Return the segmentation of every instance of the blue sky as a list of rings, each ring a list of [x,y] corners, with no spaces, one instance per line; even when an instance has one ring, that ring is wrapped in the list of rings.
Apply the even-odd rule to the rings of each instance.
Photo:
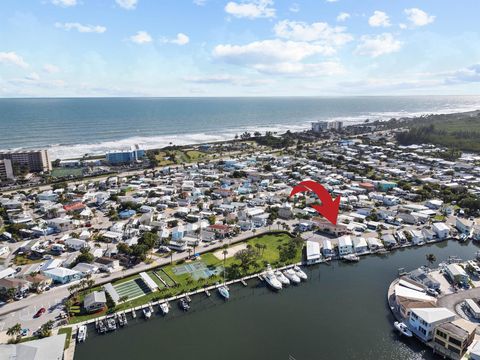
[[[478,20],[480,4],[475,0],[315,0],[5,0],[0,3],[0,97],[51,96],[248,96],[305,95],[309,96],[433,94],[480,94],[480,38]]]

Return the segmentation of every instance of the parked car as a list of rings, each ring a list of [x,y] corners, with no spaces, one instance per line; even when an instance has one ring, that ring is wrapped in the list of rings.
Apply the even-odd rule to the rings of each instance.
[[[46,309],[42,307],[43,308],[40,308],[34,316],[34,318],[37,318],[43,315],[46,311]]]

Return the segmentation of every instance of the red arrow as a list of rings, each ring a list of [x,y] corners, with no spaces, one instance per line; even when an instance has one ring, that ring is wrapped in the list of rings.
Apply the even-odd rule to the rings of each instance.
[[[315,193],[322,203],[321,205],[312,205],[312,209],[313,208],[322,215],[330,222],[334,225],[336,225],[338,216],[340,200],[340,195],[334,201],[328,191],[320,184],[314,181],[308,180],[300,183],[293,188],[289,196],[290,197],[300,192],[311,191]]]

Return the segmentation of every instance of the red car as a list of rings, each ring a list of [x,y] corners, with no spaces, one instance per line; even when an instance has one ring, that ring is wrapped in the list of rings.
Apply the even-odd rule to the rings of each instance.
[[[46,309],[42,307],[43,308],[40,308],[34,316],[36,318],[40,317],[44,312],[45,314]]]

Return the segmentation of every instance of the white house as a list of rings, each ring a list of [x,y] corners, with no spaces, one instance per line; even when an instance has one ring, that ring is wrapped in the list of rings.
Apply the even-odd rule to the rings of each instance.
[[[353,239],[353,245],[355,253],[360,254],[368,252],[368,245],[366,239],[362,237],[357,237]]]
[[[474,225],[474,222],[470,220],[462,218],[457,217],[456,220],[456,228],[462,233],[466,233],[464,234],[470,233]]]
[[[425,243],[425,239],[423,233],[419,230],[410,230],[409,232],[412,238],[412,240],[411,240],[414,245],[421,245]]]
[[[434,332],[436,326],[445,322],[453,321],[455,318],[455,314],[449,310],[445,308],[417,308],[411,310],[409,320],[409,328],[418,336],[425,341],[429,341],[433,338]]]
[[[338,239],[338,247],[339,255],[342,256],[350,254],[353,252],[353,245],[351,237],[348,235],[346,235],[339,238]]]
[[[66,240],[65,239],[65,244],[67,247],[75,250],[78,251],[84,248],[88,247],[88,245],[86,241],[84,240],[74,238],[70,238]]]
[[[321,258],[320,246],[319,243],[312,241],[307,241],[306,244],[305,252],[306,258],[306,264],[310,265],[311,264],[315,264],[320,262]]]
[[[442,222],[437,222],[439,223],[433,223],[432,228],[436,235],[439,239],[444,239],[448,238],[450,233],[450,229],[449,226]]]
[[[324,242],[323,243],[322,252],[325,257],[331,257],[335,255],[334,249],[332,244],[330,240],[326,239],[322,241]]]

